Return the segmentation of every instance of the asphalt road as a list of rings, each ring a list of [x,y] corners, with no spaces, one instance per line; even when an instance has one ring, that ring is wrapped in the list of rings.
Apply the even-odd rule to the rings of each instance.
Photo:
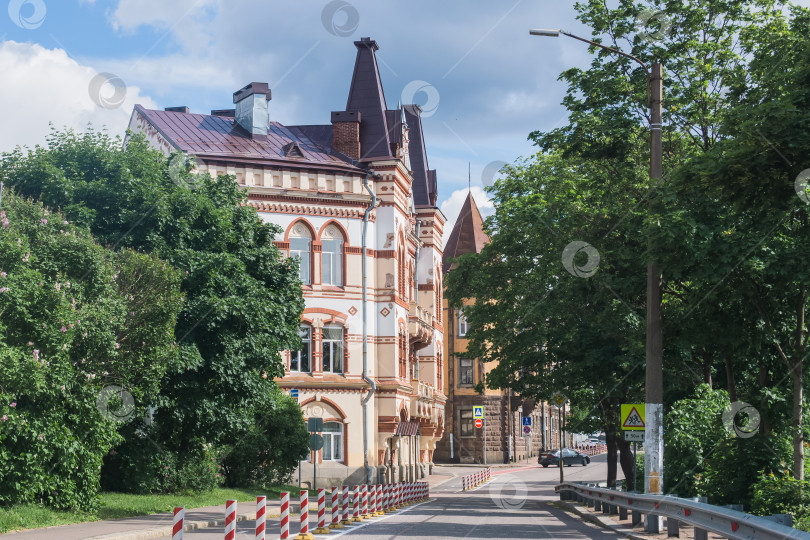
[[[369,539],[421,538],[440,539],[450,538],[487,539],[539,539],[544,538],[567,539],[614,539],[620,536],[581,521],[576,517],[547,504],[559,498],[554,492],[554,486],[559,480],[559,468],[518,465],[513,468],[493,469],[493,480],[473,491],[461,492],[461,476],[477,469],[458,467],[435,467],[435,473],[458,475],[431,490],[431,502],[411,506],[394,513],[345,528],[328,535],[316,535],[316,538]],[[565,480],[590,481],[604,481],[606,477],[605,455],[596,456],[590,465],[565,467]],[[192,540],[221,540],[224,536],[222,527],[199,531],[185,532],[185,538]],[[254,538],[253,522],[238,523],[236,538]],[[268,539],[279,538],[278,518],[267,521]],[[293,517],[290,529],[292,539],[298,531],[298,524]]]

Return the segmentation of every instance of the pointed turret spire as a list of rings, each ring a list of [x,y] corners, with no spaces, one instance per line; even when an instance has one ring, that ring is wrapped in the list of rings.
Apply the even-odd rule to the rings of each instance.
[[[360,159],[375,157],[384,157],[391,156],[390,138],[388,132],[385,112],[387,108],[375,54],[379,48],[376,41],[366,37],[354,43],[357,48],[357,55],[346,110],[360,112]]]
[[[489,236],[483,231],[483,219],[470,191],[460,211],[452,231],[444,249],[443,258],[443,272],[447,273],[451,268],[453,259],[468,253],[479,253],[490,240]]]

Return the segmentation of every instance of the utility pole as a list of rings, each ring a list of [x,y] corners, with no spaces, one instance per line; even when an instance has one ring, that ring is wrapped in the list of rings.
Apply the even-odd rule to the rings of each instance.
[[[559,458],[560,478],[561,485],[564,481],[564,454],[563,450],[564,446],[563,433],[563,427],[562,420],[564,413],[565,403],[563,403],[562,408],[558,409],[559,419],[558,430],[560,441],[560,448],[559,450],[560,454]]]
[[[651,494],[661,494],[663,481],[663,342],[662,315],[662,276],[656,262],[650,260],[647,271],[647,321],[646,344],[646,370],[645,387],[646,391],[645,460],[645,492]],[[662,124],[662,64],[655,62],[649,75],[650,137],[651,150],[650,177],[651,183],[650,190],[655,190],[662,180],[663,172]],[[663,525],[661,516],[648,515],[646,531],[659,533]],[[653,211],[653,202],[651,196],[648,205]],[[652,248],[651,234],[647,239]]]
[[[662,276],[656,262],[649,261],[647,271],[647,298],[645,399],[646,416],[645,435],[645,493],[661,495],[663,482],[663,365]],[[622,51],[558,29],[530,29],[530,35],[552,37],[567,36],[630,59],[639,64],[645,71],[648,83],[648,101],[650,120],[650,165],[649,174],[651,195],[648,199],[648,208],[651,217],[654,208],[652,194],[662,180],[663,174],[662,120],[663,82],[663,69],[661,63],[655,61],[650,68],[638,58]],[[659,533],[663,525],[662,516],[648,515],[645,528],[647,532]],[[653,248],[651,236],[651,229],[648,233],[648,248]]]

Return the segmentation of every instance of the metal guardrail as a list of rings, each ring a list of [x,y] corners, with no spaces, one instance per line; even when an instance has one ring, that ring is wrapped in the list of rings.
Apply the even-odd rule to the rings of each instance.
[[[668,529],[676,522],[685,523],[695,527],[695,539],[706,539],[709,532],[717,534],[733,540],[765,540],[810,539],[810,534],[774,522],[766,518],[712,505],[672,496],[647,495],[596,487],[578,483],[564,483],[556,486],[555,491],[562,494],[573,494],[573,498],[585,503],[599,511],[605,505],[610,509],[608,513],[616,513],[611,507],[625,510],[621,513],[625,519],[627,510],[633,512],[633,524],[640,523],[642,515],[651,515],[668,517]]]

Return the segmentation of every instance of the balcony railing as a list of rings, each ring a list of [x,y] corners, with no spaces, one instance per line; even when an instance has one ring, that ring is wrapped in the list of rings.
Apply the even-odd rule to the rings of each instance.
[[[433,331],[434,316],[430,311],[417,304],[412,302],[410,306],[409,323],[409,334],[412,341],[417,341],[427,343],[432,339]]]

